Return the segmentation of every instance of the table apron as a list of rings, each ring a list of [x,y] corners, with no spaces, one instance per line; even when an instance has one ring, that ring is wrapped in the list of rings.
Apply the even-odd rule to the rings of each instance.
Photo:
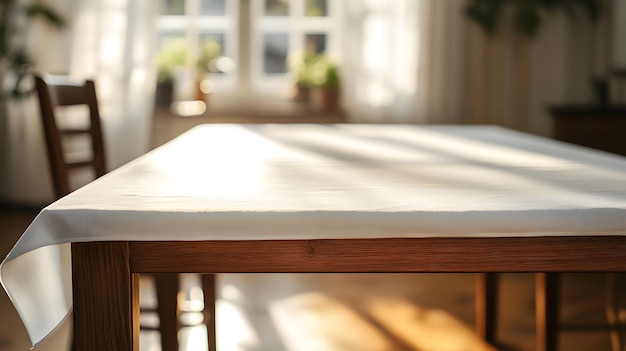
[[[626,271],[626,236],[563,236],[559,237],[524,237],[427,238],[339,239],[301,240],[203,241],[141,241],[129,242],[130,268],[132,272],[225,273],[304,273],[335,272],[340,273],[477,272],[613,272]]]

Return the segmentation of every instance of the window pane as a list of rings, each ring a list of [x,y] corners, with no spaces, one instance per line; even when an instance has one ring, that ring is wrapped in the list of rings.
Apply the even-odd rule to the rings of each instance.
[[[289,49],[288,47],[289,37],[287,33],[265,33],[263,42],[264,44],[263,51],[264,66],[263,72],[267,74],[286,73],[287,71],[287,57]]]
[[[185,0],[161,0],[160,15],[185,15]]]
[[[305,41],[305,45],[307,53],[314,53],[318,54],[323,53],[326,51],[327,34],[306,34]]]
[[[201,0],[200,7],[200,14],[206,16],[226,16],[226,0]]]
[[[289,0],[265,0],[265,16],[289,16]]]
[[[306,0],[306,4],[305,13],[306,16],[314,17],[327,16],[328,14],[327,4],[327,0]]]
[[[169,31],[159,33],[157,40],[157,46],[159,49],[159,51],[169,51],[171,52],[176,51],[180,51],[187,48],[186,46],[185,33],[181,31]]]

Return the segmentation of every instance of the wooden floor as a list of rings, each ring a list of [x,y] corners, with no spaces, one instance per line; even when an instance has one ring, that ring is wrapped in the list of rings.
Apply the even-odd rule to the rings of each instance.
[[[501,302],[503,312],[500,316],[499,343],[495,346],[487,345],[473,333],[474,276],[470,274],[418,274],[372,275],[317,274],[313,275],[221,275],[220,287],[218,345],[220,350],[266,350],[289,351],[312,350],[413,350],[417,351],[490,350],[534,350],[533,274],[503,274]],[[571,274],[565,276],[563,322],[603,324],[604,319],[602,296],[603,275]],[[561,336],[561,350],[610,350],[608,333],[604,331],[563,332]],[[199,326],[199,343],[203,342],[203,329]],[[194,277],[182,277],[191,281],[193,286]]]
[[[307,275],[219,274],[218,327],[218,349],[231,351],[404,350],[425,351],[534,350],[534,278],[532,274],[502,274],[498,340],[497,348],[487,345],[473,333],[474,300],[474,274],[403,274],[379,275],[311,274]],[[564,276],[561,320],[600,324],[604,322],[604,274],[568,274]],[[197,275],[182,275],[181,282],[180,304],[184,310],[181,317],[188,326],[179,335],[181,350],[206,350],[206,332],[201,325],[201,293]],[[26,333],[6,295],[3,291],[0,295],[0,351],[27,350],[30,346]],[[0,257],[4,257],[36,214],[32,209],[0,208]],[[610,350],[609,334],[603,330],[590,331],[565,331],[560,334],[561,350],[573,351],[594,350]],[[163,114],[155,118],[154,147],[196,124],[223,121],[209,116],[184,118]],[[71,319],[37,350],[67,350],[71,327]],[[141,332],[141,350],[158,351],[158,332]],[[154,287],[146,277],[141,284],[142,305],[154,304]],[[152,315],[146,314],[141,316],[144,324],[158,323]],[[626,317],[626,309],[621,309],[622,318]],[[239,122],[260,122],[240,119]]]

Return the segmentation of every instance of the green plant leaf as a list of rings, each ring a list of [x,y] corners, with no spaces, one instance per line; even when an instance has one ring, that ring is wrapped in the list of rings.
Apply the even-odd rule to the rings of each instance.
[[[497,20],[505,0],[470,0],[464,10],[466,16],[475,22],[489,35],[494,34],[497,26]]]
[[[469,0],[464,9],[464,13],[470,20],[474,22],[488,34],[491,35],[497,30],[498,19],[504,6],[512,6],[515,14],[515,25],[518,31],[525,35],[532,37],[538,33],[542,23],[542,19],[546,14],[550,14],[558,11],[562,11],[571,16],[580,11],[584,12],[590,20],[596,20],[599,16],[603,8],[602,4],[602,0]]]
[[[535,36],[540,26],[541,22],[539,7],[535,1],[519,0],[515,15],[516,26],[520,32],[530,37]]]
[[[40,17],[45,20],[50,24],[57,28],[63,28],[65,25],[65,19],[59,14],[53,8],[48,6],[41,3],[28,4],[25,9],[26,15],[30,18]]]

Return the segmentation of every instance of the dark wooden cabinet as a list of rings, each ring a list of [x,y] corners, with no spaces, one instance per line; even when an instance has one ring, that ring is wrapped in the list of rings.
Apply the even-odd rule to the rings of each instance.
[[[600,106],[571,105],[567,106],[557,106],[549,109],[553,120],[553,137],[558,140],[602,150],[626,156],[626,105],[622,106]]]

